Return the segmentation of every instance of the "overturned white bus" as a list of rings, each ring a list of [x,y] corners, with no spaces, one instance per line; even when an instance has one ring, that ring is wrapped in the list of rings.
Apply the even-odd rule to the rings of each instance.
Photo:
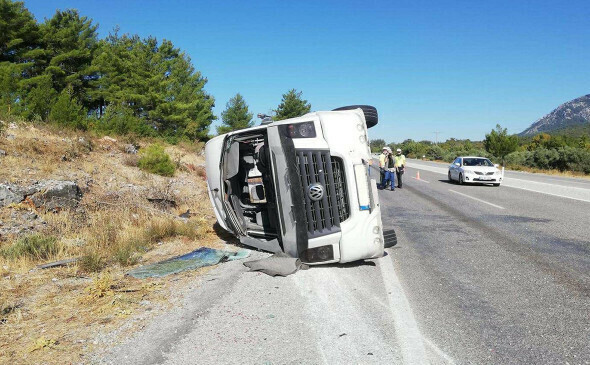
[[[375,107],[361,105],[341,108],[335,110],[310,113],[303,116],[237,131],[215,137],[206,144],[205,150],[209,195],[219,224],[226,230],[238,237],[243,244],[272,252],[284,252],[309,264],[347,262],[383,256],[384,245],[381,215],[375,180],[371,179],[368,170],[371,157],[366,130],[379,122]]]

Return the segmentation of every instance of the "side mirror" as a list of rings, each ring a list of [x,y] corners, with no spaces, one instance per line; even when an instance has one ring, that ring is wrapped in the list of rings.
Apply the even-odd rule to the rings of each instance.
[[[499,164],[494,164],[495,169],[496,168],[499,168]]]
[[[459,163],[455,163],[453,164],[459,167],[462,165]]]

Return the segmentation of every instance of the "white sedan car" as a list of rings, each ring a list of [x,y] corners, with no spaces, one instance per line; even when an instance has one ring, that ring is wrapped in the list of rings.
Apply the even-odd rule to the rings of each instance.
[[[503,179],[502,172],[498,169],[498,165],[494,165],[489,159],[482,157],[457,157],[449,167],[448,174],[448,181],[456,181],[460,184],[469,183],[477,183],[492,184],[495,186],[499,186]]]

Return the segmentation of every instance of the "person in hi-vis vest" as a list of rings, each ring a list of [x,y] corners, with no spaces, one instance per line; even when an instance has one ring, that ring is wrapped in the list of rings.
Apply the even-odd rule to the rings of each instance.
[[[402,176],[404,172],[405,168],[406,161],[405,157],[402,153],[401,149],[398,148],[396,152],[396,156],[392,159],[394,159],[394,166],[397,173],[398,187],[402,189]]]

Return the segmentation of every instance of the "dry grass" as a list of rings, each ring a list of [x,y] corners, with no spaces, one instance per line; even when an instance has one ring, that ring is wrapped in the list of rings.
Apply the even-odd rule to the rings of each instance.
[[[110,142],[73,132],[60,132],[21,123],[18,128],[6,131],[16,137],[13,141],[0,137],[0,149],[7,151],[7,156],[0,158],[0,182],[10,182],[25,185],[35,180],[60,179],[76,181],[85,194],[77,209],[58,213],[36,212],[46,223],[43,229],[30,236],[0,237],[0,363],[68,363],[84,361],[83,354],[111,344],[102,340],[97,334],[109,332],[124,325],[131,331],[159,310],[164,310],[183,285],[197,274],[208,269],[176,275],[173,282],[166,278],[138,280],[123,275],[133,265],[146,264],[189,252],[201,246],[220,248],[225,246],[211,229],[215,220],[209,204],[204,180],[202,146],[168,146],[166,150],[180,166],[193,165],[194,169],[183,167],[171,179],[142,172],[136,167],[132,156],[124,153],[120,145],[129,141]],[[73,265],[45,270],[36,269],[37,264],[74,257],[81,259]],[[15,212],[34,211],[34,206],[21,204],[0,209],[0,220],[6,221]],[[188,219],[177,217],[188,210],[203,213]],[[160,203],[158,199],[175,203]]]
[[[78,159],[88,154],[93,147],[89,142],[89,137],[81,132],[77,136],[57,135],[29,124],[21,124],[18,130],[10,129],[9,133],[17,136],[13,141],[5,138],[0,138],[0,149],[6,150],[7,154],[0,162],[3,166],[19,166],[19,169],[0,169],[0,181],[15,181],[27,179],[37,179],[58,177],[62,176],[58,167],[70,164],[73,160]]]
[[[132,167],[137,167],[139,162],[139,156],[136,154],[129,154],[123,157],[123,163],[125,166]]]

